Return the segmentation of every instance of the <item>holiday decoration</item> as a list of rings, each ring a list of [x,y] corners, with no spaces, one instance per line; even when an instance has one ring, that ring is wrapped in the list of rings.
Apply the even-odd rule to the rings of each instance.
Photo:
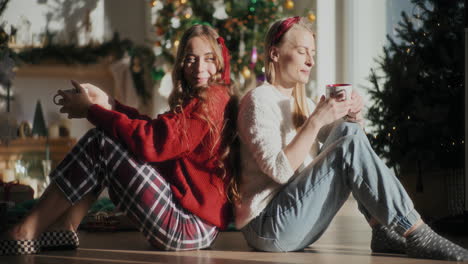
[[[315,14],[311,12],[307,15],[307,16],[309,20],[309,21],[314,22],[315,22],[316,18]]]
[[[293,9],[294,7],[294,2],[291,0],[286,0],[284,4],[284,7],[287,9]]]
[[[416,164],[420,179],[424,177],[423,168],[463,168],[464,164],[464,99],[464,57],[459,54],[464,54],[464,1],[412,0],[415,7],[411,15],[402,12],[402,22],[395,28],[396,38],[388,37],[389,45],[384,48],[384,54],[379,61],[380,68],[371,70],[370,80],[374,86],[368,90],[374,102],[369,108],[368,118],[373,125],[374,132],[370,139],[376,152],[386,158],[388,164],[396,169],[405,164]]]
[[[47,126],[46,126],[44,118],[41,104],[39,100],[38,99],[36,106],[34,116],[33,126],[32,131],[32,135],[41,136],[47,136]]]
[[[243,90],[244,79],[264,75],[261,70],[263,66],[263,44],[264,38],[270,24],[279,19],[293,15],[294,0],[247,0],[243,1],[227,0],[213,0],[207,1],[197,0],[191,1],[159,0],[157,4],[149,3],[154,6],[152,11],[155,15],[153,23],[156,41],[161,44],[154,48],[167,62],[173,63],[175,55],[175,41],[179,40],[185,30],[195,24],[203,24],[213,26],[226,41],[226,45],[231,52],[232,60],[232,72]],[[305,10],[305,15],[309,14],[311,10]],[[186,14],[187,10],[191,10],[190,16]],[[174,27],[174,22],[178,22],[178,27]]]
[[[202,24],[212,26],[225,38],[227,46],[231,53],[232,71],[234,78],[247,74],[244,66],[250,67],[248,73],[255,77],[264,74],[261,70],[263,66],[263,41],[269,25],[276,20],[293,15],[294,0],[248,0],[244,1],[226,0],[195,0],[191,1],[183,0],[147,0],[147,7],[151,9],[154,38],[153,44],[144,51],[144,55],[132,58],[131,70],[134,83],[139,96],[145,101],[150,95],[149,91],[153,86],[153,82],[160,80],[160,75],[151,73],[161,71],[161,69],[154,69],[155,56],[158,56],[158,65],[166,64],[171,65],[174,61],[176,51],[183,32],[194,24]],[[57,44],[58,36],[47,28],[43,36],[44,40],[41,47],[25,48],[17,53],[12,53],[12,57],[19,63],[37,64],[49,61],[65,64],[88,64],[121,59],[126,52],[133,54],[135,49],[141,49],[128,40],[120,40],[117,33],[112,40],[101,44],[91,43],[83,46],[79,46],[70,40],[67,45]],[[85,14],[82,25],[85,33],[89,35],[92,29],[92,22],[89,13]],[[311,10],[304,10],[304,14],[310,18]],[[47,21],[51,20],[54,15],[46,13]],[[0,15],[3,2],[8,2],[8,0],[0,0]],[[0,100],[5,97],[0,90]]]
[[[251,74],[251,72],[247,66],[244,66],[242,72],[243,77],[246,79],[250,78]]]

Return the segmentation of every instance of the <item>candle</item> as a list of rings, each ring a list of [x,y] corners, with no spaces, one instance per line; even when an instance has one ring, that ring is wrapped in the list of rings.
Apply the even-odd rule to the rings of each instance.
[[[6,182],[10,182],[15,180],[15,175],[14,170],[10,169],[5,169],[4,172],[3,177],[3,181]]]

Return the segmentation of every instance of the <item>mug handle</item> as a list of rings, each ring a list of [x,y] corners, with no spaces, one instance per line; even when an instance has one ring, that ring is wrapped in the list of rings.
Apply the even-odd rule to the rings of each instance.
[[[59,105],[60,105],[58,101],[58,99],[61,99],[57,97],[61,96],[62,95],[56,94],[55,94],[53,98],[53,100],[54,104]]]

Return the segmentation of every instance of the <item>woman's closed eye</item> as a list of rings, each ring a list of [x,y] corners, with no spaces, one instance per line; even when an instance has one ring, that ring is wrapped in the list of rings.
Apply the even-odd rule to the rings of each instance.
[[[304,48],[298,48],[298,53],[303,55],[307,53],[306,49]]]

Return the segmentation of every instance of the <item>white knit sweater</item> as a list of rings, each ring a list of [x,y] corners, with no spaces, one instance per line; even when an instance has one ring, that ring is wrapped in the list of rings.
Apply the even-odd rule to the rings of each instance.
[[[312,162],[318,151],[318,140],[315,141],[311,150],[298,170],[293,171],[283,150],[292,140],[296,134],[292,118],[293,98],[284,95],[272,85],[267,82],[247,93],[241,101],[237,123],[241,142],[241,153],[242,171],[240,189],[242,200],[235,204],[236,222],[236,227],[241,228],[262,212],[280,188],[305,167]],[[312,113],[315,108],[315,104],[309,99],[309,109]]]

